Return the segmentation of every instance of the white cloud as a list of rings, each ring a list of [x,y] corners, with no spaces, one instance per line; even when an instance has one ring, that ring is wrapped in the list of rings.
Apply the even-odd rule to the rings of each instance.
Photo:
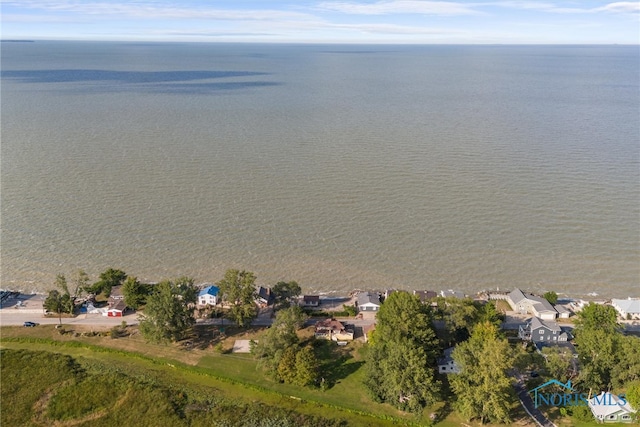
[[[489,6],[518,9],[535,10],[551,13],[574,14],[584,14],[602,12],[632,13],[640,11],[640,2],[618,2],[612,3],[599,7],[590,8],[570,7],[565,7],[558,4],[545,2],[521,1],[513,0],[515,1],[503,1],[483,3],[476,3],[476,6]]]
[[[636,13],[640,12],[640,2],[614,2],[616,3],[611,3],[602,7],[594,9],[597,11],[618,12],[625,13]]]
[[[384,0],[379,2],[365,4],[353,2],[345,2],[333,1],[323,2],[318,5],[319,9],[344,13],[349,14],[372,15],[397,14],[449,15],[471,15],[480,13],[469,5],[455,2],[437,1],[401,0]]]

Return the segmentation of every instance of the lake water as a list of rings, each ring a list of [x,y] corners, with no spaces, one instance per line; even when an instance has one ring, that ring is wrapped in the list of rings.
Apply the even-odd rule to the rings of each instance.
[[[110,266],[152,282],[188,274],[199,282],[219,280],[229,267],[255,271],[260,284],[271,285],[280,280],[297,280],[306,292],[389,288],[475,291],[487,288],[545,290],[582,295],[593,291],[616,298],[640,294],[640,58],[638,46],[371,46],[52,42],[2,43],[1,130],[1,287],[41,291],[52,287],[57,273],[71,275],[81,267],[93,278]]]

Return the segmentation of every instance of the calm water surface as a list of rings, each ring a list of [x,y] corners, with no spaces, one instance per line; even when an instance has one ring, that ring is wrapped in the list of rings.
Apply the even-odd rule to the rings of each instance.
[[[638,47],[500,46],[326,46],[40,42],[2,44],[1,129],[1,287],[44,290],[51,287],[58,272],[69,274],[82,267],[94,278],[108,267],[120,268],[142,279],[154,281],[188,274],[200,282],[218,280],[229,267],[255,271],[259,282],[268,285],[280,280],[297,280],[308,291],[344,291],[356,288],[457,289],[472,292],[486,288],[527,288],[579,295],[591,292],[620,297],[640,294],[640,60]]]

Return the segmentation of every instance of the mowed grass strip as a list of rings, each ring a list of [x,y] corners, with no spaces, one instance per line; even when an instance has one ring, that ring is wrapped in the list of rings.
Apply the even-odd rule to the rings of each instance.
[[[201,394],[204,389],[219,390],[227,398],[245,402],[259,402],[276,407],[311,415],[347,420],[348,425],[376,426],[397,425],[399,418],[392,419],[389,415],[359,409],[344,405],[334,398],[324,399],[316,394],[320,391],[310,393],[302,389],[273,389],[273,383],[266,379],[262,382],[251,381],[252,376],[244,376],[250,369],[257,376],[256,362],[250,358],[233,356],[219,358],[226,360],[225,369],[210,369],[205,361],[204,366],[192,367],[175,360],[160,358],[154,358],[138,353],[127,352],[119,349],[111,349],[80,341],[55,341],[44,338],[5,338],[3,333],[2,347],[10,348],[48,351],[97,360],[106,366],[111,366],[144,378],[161,383],[181,384],[185,386],[199,386]],[[228,375],[220,374],[226,370]]]

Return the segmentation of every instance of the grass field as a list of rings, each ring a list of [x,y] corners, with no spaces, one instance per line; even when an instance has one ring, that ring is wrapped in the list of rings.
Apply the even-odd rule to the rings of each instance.
[[[3,349],[42,351],[70,356],[89,372],[109,372],[124,376],[132,384],[143,388],[136,393],[143,393],[145,384],[157,384],[160,390],[179,390],[185,397],[177,403],[170,399],[165,402],[169,407],[178,408],[182,424],[165,424],[170,425],[207,425],[206,411],[184,411],[189,407],[207,407],[207,396],[217,399],[227,405],[241,405],[244,411],[251,414],[264,405],[278,409],[276,415],[284,418],[317,417],[313,424],[299,422],[295,425],[319,425],[323,422],[355,426],[428,425],[428,414],[435,411],[445,414],[446,418],[438,422],[438,426],[476,426],[480,424],[462,420],[444,403],[426,409],[421,417],[403,413],[388,405],[373,402],[363,388],[363,357],[366,347],[359,343],[352,343],[342,349],[328,342],[320,345],[321,352],[328,352],[323,357],[331,366],[331,375],[327,378],[325,390],[278,383],[266,376],[251,356],[228,353],[235,339],[258,339],[263,331],[259,329],[243,331],[226,330],[226,337],[209,334],[209,341],[193,340],[188,343],[161,345],[147,343],[130,327],[123,338],[114,339],[93,334],[90,328],[76,328],[63,335],[52,326],[40,326],[36,328],[4,327],[0,329],[1,337],[0,344]],[[68,413],[77,421],[86,416],[100,414],[100,410],[109,412],[133,404],[128,400],[109,400],[104,397],[106,408],[100,409],[96,402],[88,402],[86,406],[61,410],[49,409],[49,420],[56,414]],[[66,395],[72,402],[72,390],[83,390],[86,395],[88,385],[79,382],[71,388],[57,381],[56,396],[63,402]],[[45,383],[33,382],[32,398],[28,399],[31,408],[50,392]],[[124,396],[133,392],[131,388],[120,391],[110,378],[96,378],[92,381],[98,388],[118,390],[117,395]],[[526,426],[532,424],[518,407],[514,407],[514,425]],[[9,404],[5,405],[5,376],[2,377],[2,408],[13,407]],[[65,408],[62,404],[51,398],[50,405]],[[38,425],[30,422],[18,424],[4,423],[1,425]],[[102,414],[99,419],[114,420]],[[86,425],[101,425],[91,422],[87,418]],[[308,337],[310,332],[306,331],[301,336]]]

